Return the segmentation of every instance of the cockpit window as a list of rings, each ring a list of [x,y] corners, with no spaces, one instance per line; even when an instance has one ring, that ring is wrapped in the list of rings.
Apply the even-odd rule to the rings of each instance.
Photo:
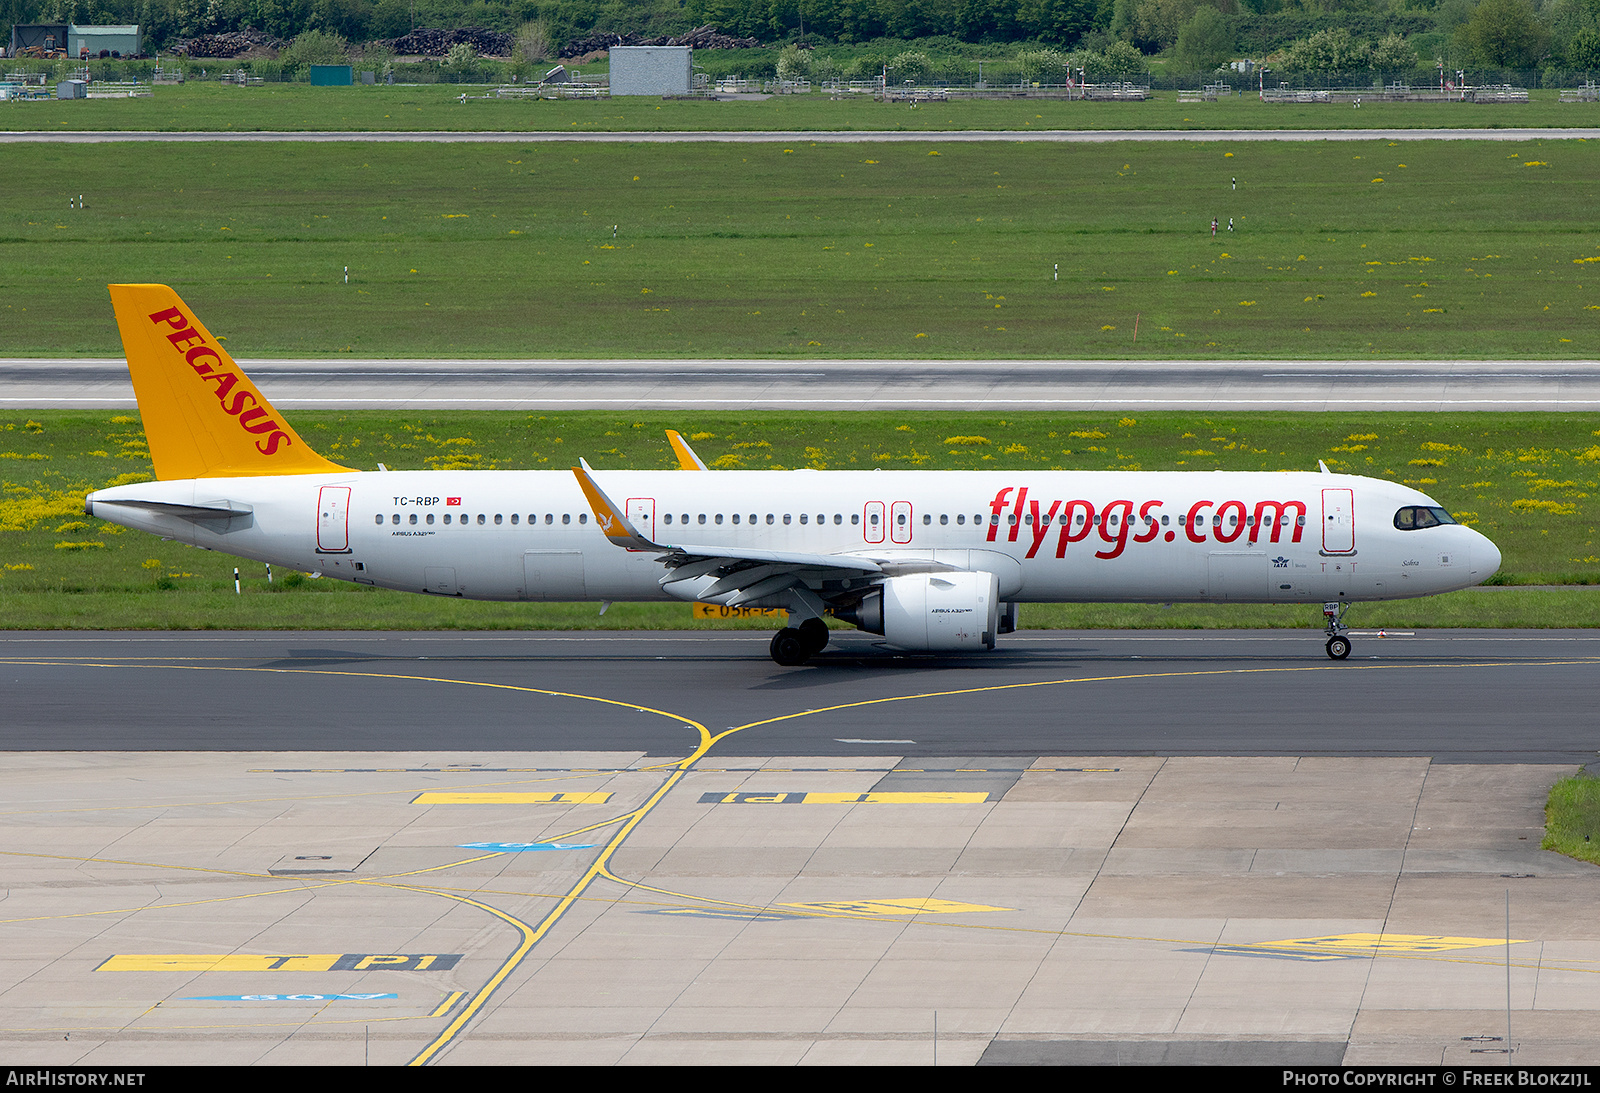
[[[1408,506],[1397,510],[1394,519],[1394,526],[1400,530],[1414,530],[1448,524],[1458,523],[1447,511],[1440,507]]]

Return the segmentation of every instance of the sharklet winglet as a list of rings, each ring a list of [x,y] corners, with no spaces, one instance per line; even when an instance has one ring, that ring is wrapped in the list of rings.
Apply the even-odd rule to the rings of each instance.
[[[670,444],[678,460],[680,469],[687,470],[698,470],[703,471],[709,469],[704,462],[677,431],[668,429],[666,433]]]
[[[627,519],[622,510],[617,507],[592,478],[589,469],[586,465],[572,469],[603,533],[611,543],[626,549],[662,551],[671,549],[655,543],[641,535]]]

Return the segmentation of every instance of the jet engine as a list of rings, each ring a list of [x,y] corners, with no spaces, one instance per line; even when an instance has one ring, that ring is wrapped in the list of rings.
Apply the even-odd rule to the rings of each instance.
[[[883,635],[891,645],[911,651],[926,652],[971,651],[993,648],[999,630],[1000,608],[997,577],[990,572],[940,572],[891,577],[867,594],[856,607],[835,609],[834,615],[866,631]]]

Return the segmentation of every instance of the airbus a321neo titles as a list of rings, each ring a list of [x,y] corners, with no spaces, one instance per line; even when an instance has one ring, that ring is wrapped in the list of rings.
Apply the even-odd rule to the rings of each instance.
[[[363,584],[440,596],[506,601],[693,601],[787,610],[789,623],[771,639],[771,657],[781,665],[800,665],[827,645],[829,615],[912,652],[963,653],[989,649],[1016,626],[1017,604],[1032,602],[1323,603],[1329,657],[1343,660],[1352,649],[1342,617],[1349,603],[1425,596],[1475,586],[1498,570],[1502,555],[1487,537],[1456,522],[1432,497],[1397,483],[1341,474],[1306,472],[846,471],[709,471],[679,435],[668,433],[682,470],[539,471],[359,471],[319,456],[259,391],[172,289],[159,285],[113,285],[111,294],[158,481],[96,490],[85,501],[90,516],[209,549]]]

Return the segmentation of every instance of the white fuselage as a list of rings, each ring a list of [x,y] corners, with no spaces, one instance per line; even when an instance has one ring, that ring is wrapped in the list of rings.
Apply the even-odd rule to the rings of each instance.
[[[860,556],[887,563],[993,572],[1001,599],[1015,602],[1364,601],[1422,596],[1476,585],[1497,571],[1501,554],[1485,536],[1455,523],[1403,531],[1394,524],[1397,509],[1437,503],[1407,486],[1356,476],[1293,472],[617,471],[593,474],[641,535],[659,544]],[[381,587],[489,600],[669,600],[658,553],[621,549],[604,537],[572,473],[561,471],[424,471],[183,480],[117,486],[91,494],[87,508],[96,517],[210,549]],[[171,506],[207,506],[204,517]]]

